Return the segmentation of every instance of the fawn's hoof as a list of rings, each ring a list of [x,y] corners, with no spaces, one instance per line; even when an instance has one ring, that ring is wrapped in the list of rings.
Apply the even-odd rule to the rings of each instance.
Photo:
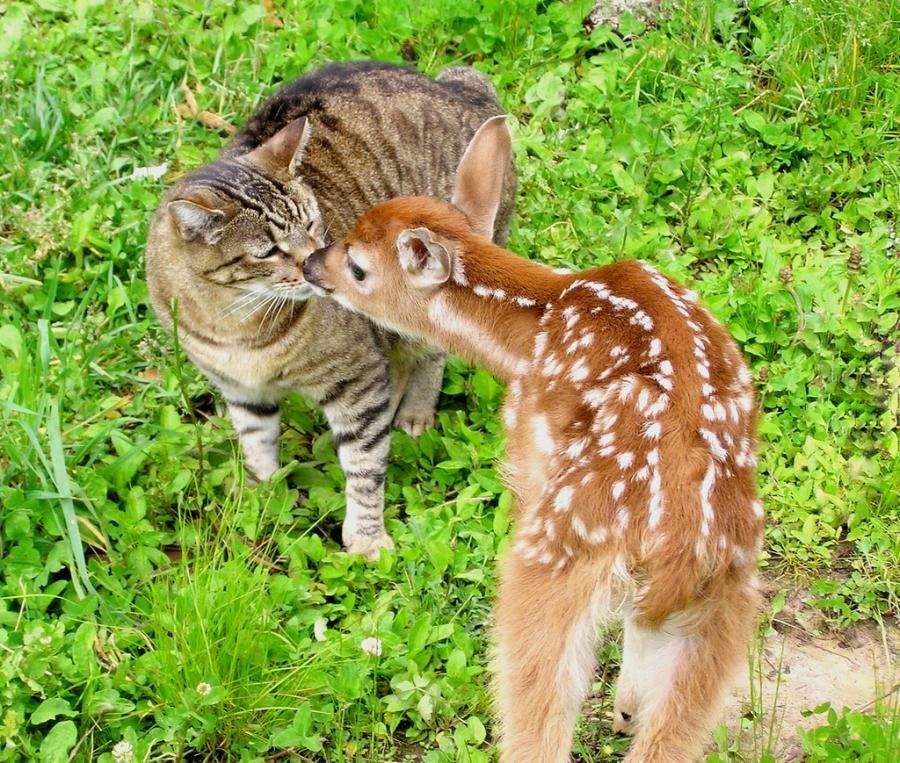
[[[633,736],[636,730],[632,714],[621,710],[615,710],[613,720],[613,731],[618,734]]]

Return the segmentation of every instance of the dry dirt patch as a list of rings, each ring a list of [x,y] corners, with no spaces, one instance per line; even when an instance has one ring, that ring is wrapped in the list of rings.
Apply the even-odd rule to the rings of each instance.
[[[739,735],[742,717],[750,717],[754,710],[763,714],[759,722],[746,725],[742,735],[742,750],[754,750],[753,736],[762,734],[755,747],[767,738],[771,727],[772,751],[778,761],[802,760],[799,730],[823,724],[823,716],[802,714],[826,702],[838,711],[845,707],[865,711],[872,709],[877,699],[897,689],[900,673],[897,668],[900,651],[900,633],[895,622],[887,620],[882,627],[868,621],[838,632],[829,630],[820,614],[804,602],[808,592],[801,589],[788,589],[785,607],[776,617],[764,644],[756,650],[758,664],[753,671],[754,688],[752,693],[747,681],[735,691],[724,716],[732,737]],[[778,581],[769,581],[767,585],[771,593],[785,588]]]

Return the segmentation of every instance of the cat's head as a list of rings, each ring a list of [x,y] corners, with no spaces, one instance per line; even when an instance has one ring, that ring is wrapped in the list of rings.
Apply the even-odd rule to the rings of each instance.
[[[300,168],[304,149],[310,137],[310,125],[304,117],[293,121],[249,154],[217,159],[185,177],[169,197],[161,223],[170,226],[177,252],[167,252],[167,256],[180,256],[193,273],[206,281],[247,291],[298,300],[305,300],[313,293],[303,277],[302,266],[307,255],[324,244],[325,233],[319,208],[314,195],[302,179]]]

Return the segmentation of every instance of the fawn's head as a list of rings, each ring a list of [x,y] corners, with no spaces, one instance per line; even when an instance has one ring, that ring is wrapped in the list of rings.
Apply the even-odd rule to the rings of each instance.
[[[465,246],[477,243],[479,237],[490,239],[501,197],[504,175],[511,149],[509,133],[502,115],[486,121],[475,134],[457,168],[452,203],[424,197],[405,197],[378,204],[367,211],[343,239],[310,255],[304,263],[304,274],[309,284],[351,309],[362,312],[391,327],[402,329],[416,324],[431,296],[450,280],[462,286],[467,285],[461,253]]]

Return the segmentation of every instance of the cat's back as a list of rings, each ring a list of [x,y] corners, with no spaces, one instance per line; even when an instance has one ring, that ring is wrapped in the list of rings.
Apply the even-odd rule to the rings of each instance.
[[[451,67],[433,79],[410,67],[375,61],[333,63],[312,71],[283,85],[263,103],[223,150],[223,155],[237,155],[251,150],[264,142],[290,121],[302,116],[309,118],[326,130],[368,131],[374,128],[392,128],[395,136],[397,125],[384,122],[387,117],[409,118],[433,111],[446,113],[448,129],[453,116],[469,113],[476,119],[494,115],[502,110],[490,81],[483,75],[467,67]],[[384,132],[383,137],[390,138],[391,134]]]
[[[315,194],[332,239],[342,235],[369,206],[396,196],[427,195],[449,199],[458,162],[478,127],[489,117],[504,113],[489,78],[468,67],[446,68],[435,80],[406,66],[372,61],[333,63],[285,84],[265,101],[221,153],[232,157],[254,149],[295,118],[306,117],[312,132],[303,157],[303,178]],[[511,218],[516,181],[515,168],[511,162],[497,224],[499,239],[504,239]]]

